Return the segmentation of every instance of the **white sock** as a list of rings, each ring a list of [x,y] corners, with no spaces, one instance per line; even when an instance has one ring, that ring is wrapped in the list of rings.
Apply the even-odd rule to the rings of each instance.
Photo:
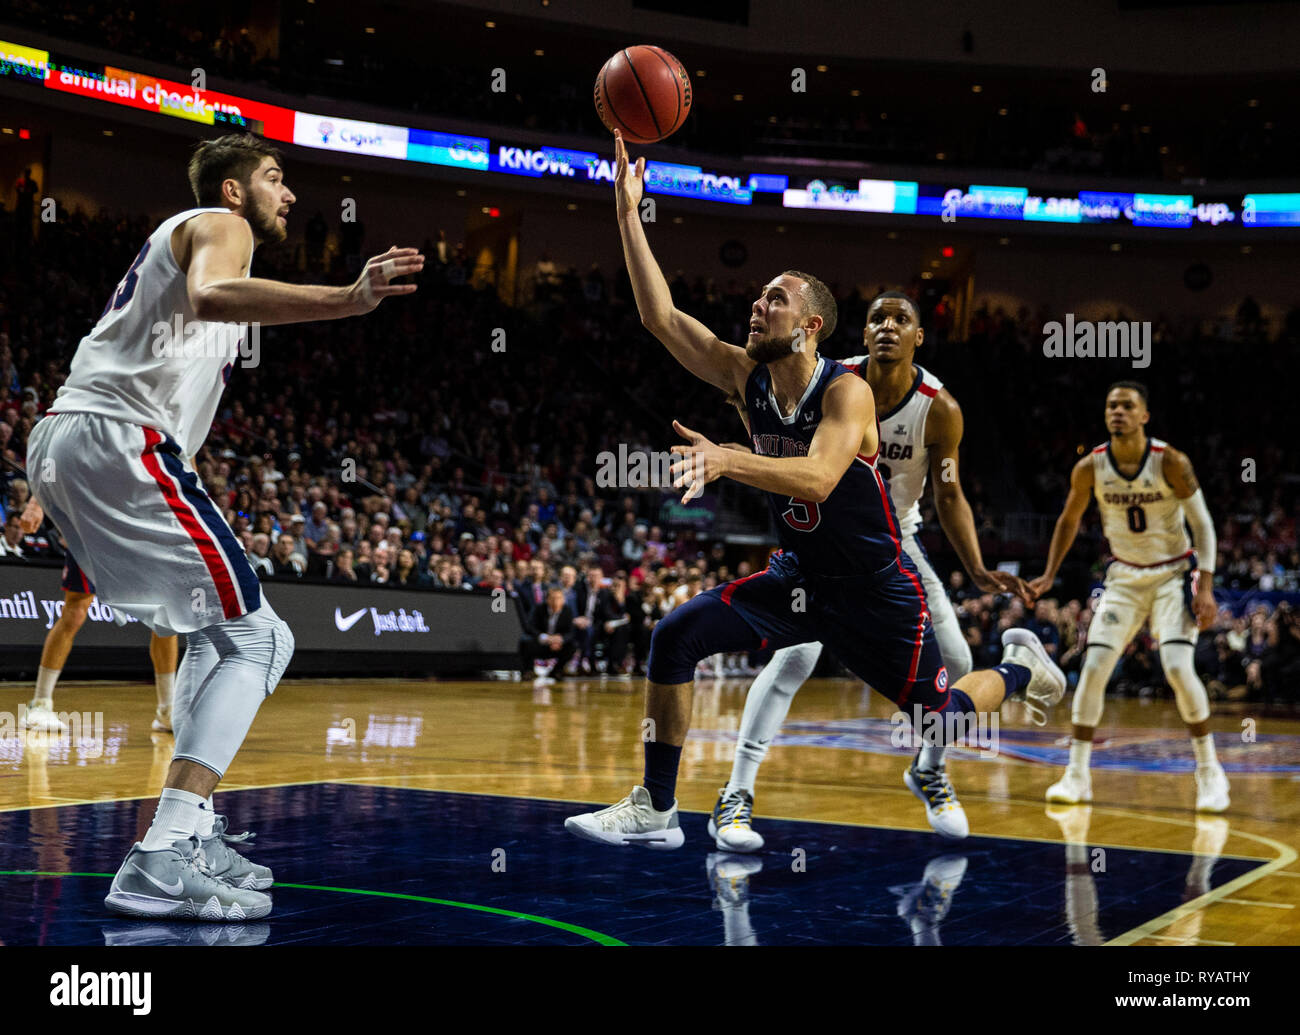
[[[146,852],[170,847],[176,840],[186,840],[197,831],[201,816],[201,810],[210,811],[204,798],[194,793],[172,788],[164,788],[161,793],[155,817],[142,842],[142,847]]]
[[[195,832],[199,835],[201,839],[206,839],[212,836],[215,816],[213,800],[210,796],[205,803],[205,808],[200,812]]]
[[[742,715],[732,773],[726,788],[727,793],[752,792],[758,770],[773,740],[786,718],[795,693],[814,670],[822,649],[820,643],[807,643],[779,650],[755,680],[748,692]]]
[[[172,708],[174,693],[175,673],[155,672],[155,683],[159,710]]]
[[[1212,733],[1208,733],[1203,736],[1191,738],[1193,749],[1198,767],[1212,767],[1218,765],[1218,761]]]
[[[923,744],[916,761],[916,767],[921,770],[930,771],[936,771],[943,767],[946,745],[935,745]]]
[[[753,793],[753,787],[758,770],[767,752],[767,746],[743,739],[738,742],[733,762],[733,770],[725,789],[725,794]]]
[[[33,703],[35,706],[38,702],[45,707],[51,707],[52,694],[62,669],[52,669],[39,666]]]
[[[1089,769],[1092,746],[1092,742],[1075,739],[1071,740],[1069,767],[1081,772],[1085,772]]]

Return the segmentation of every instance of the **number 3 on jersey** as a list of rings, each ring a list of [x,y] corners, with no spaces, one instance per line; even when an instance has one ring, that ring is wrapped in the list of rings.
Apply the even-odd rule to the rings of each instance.
[[[820,523],[821,516],[818,505],[814,502],[793,497],[789,498],[790,507],[782,513],[783,520],[793,529],[803,532],[812,532]]]
[[[138,282],[138,270],[145,259],[151,247],[151,242],[147,241],[144,245],[133,262],[101,315],[101,320],[110,310],[117,311],[123,309],[131,300]]]

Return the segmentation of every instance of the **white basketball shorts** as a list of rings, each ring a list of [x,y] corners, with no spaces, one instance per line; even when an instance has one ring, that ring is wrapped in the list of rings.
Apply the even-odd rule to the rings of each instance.
[[[1192,563],[1184,558],[1170,563],[1144,569],[1119,561],[1113,561],[1107,569],[1103,591],[1097,602],[1087,635],[1088,644],[1104,644],[1121,654],[1148,617],[1152,634],[1159,644],[1181,641],[1196,645],[1199,630],[1189,603],[1194,591]]]
[[[261,605],[260,585],[239,541],[170,436],[150,428],[91,413],[56,412],[37,423],[28,440],[27,473],[33,494],[62,534],[102,601],[136,618],[161,636],[189,632],[256,611]]]

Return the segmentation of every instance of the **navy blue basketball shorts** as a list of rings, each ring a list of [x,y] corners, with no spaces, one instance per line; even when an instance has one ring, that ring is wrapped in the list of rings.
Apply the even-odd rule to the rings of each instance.
[[[93,585],[81,569],[72,554],[68,553],[65,558],[65,564],[63,569],[61,587],[65,591],[94,594],[95,590]]]
[[[654,629],[647,672],[651,682],[670,685],[693,681],[696,662],[713,654],[780,648],[806,642],[821,641],[859,678],[904,709],[920,704],[923,712],[946,710],[951,696],[946,669],[933,631],[919,574],[905,554],[879,572],[863,576],[831,577],[801,573],[795,555],[780,550],[765,570],[704,592],[671,611]]]

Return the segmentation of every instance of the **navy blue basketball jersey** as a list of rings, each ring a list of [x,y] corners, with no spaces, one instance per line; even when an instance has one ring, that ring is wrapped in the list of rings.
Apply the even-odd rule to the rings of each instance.
[[[871,574],[895,563],[900,551],[897,518],[883,479],[876,466],[877,456],[858,455],[824,503],[767,493],[782,548],[795,554],[803,572],[832,576]],[[782,457],[806,456],[822,417],[822,399],[832,380],[852,372],[834,360],[820,356],[807,390],[790,417],[782,416],[771,388],[768,366],[759,364],[750,374],[744,392],[754,452],[758,455]]]

